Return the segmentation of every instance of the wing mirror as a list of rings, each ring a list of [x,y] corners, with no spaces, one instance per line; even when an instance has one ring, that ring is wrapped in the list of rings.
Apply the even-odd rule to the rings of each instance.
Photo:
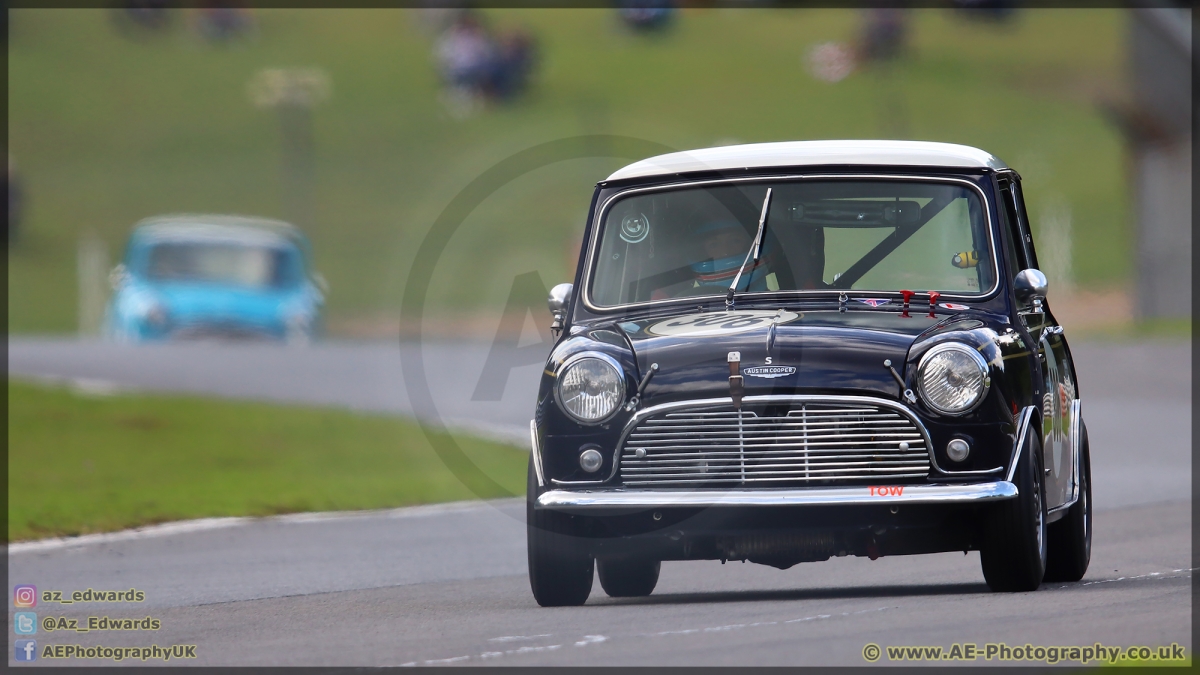
[[[1024,269],[1015,276],[1013,284],[1014,293],[1019,304],[1030,313],[1039,314],[1043,312],[1042,305],[1047,293],[1048,284],[1045,275],[1037,269]]]
[[[566,310],[571,300],[573,289],[573,285],[569,283],[561,283],[553,287],[550,291],[548,299],[548,307],[554,318],[551,329],[555,337],[559,335],[563,327],[563,322]]]
[[[127,282],[129,274],[125,265],[122,263],[115,266],[110,272],[108,276],[109,284],[113,291],[119,291],[122,286]]]

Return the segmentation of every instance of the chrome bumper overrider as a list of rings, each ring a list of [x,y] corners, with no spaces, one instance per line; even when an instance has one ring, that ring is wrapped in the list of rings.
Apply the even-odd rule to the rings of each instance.
[[[549,490],[538,497],[537,507],[565,511],[578,511],[669,507],[827,506],[831,505],[932,504],[975,503],[1008,499],[1018,496],[1015,484],[1005,481],[954,485],[931,485],[739,490],[677,490],[621,489],[595,490]]]

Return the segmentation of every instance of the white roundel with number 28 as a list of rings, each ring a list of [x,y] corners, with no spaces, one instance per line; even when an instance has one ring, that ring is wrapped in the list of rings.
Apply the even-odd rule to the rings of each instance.
[[[727,335],[766,328],[773,323],[778,324],[786,323],[798,318],[798,314],[791,312],[740,310],[684,315],[661,321],[650,326],[646,330],[649,334],[659,336],[693,336],[698,337]]]

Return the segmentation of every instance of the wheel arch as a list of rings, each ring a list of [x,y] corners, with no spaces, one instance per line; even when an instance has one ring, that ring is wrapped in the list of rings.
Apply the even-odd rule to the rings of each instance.
[[[1016,440],[1007,468],[1005,476],[1007,481],[1012,482],[1016,468],[1022,454],[1028,451],[1026,440],[1029,436],[1031,425],[1040,426],[1042,422],[1042,414],[1040,406],[1026,405],[1020,412],[1017,419]]]

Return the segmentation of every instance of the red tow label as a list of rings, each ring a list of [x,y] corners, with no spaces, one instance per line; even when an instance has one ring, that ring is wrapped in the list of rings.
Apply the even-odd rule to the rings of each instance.
[[[905,486],[869,486],[870,494],[874,496],[901,496]]]

